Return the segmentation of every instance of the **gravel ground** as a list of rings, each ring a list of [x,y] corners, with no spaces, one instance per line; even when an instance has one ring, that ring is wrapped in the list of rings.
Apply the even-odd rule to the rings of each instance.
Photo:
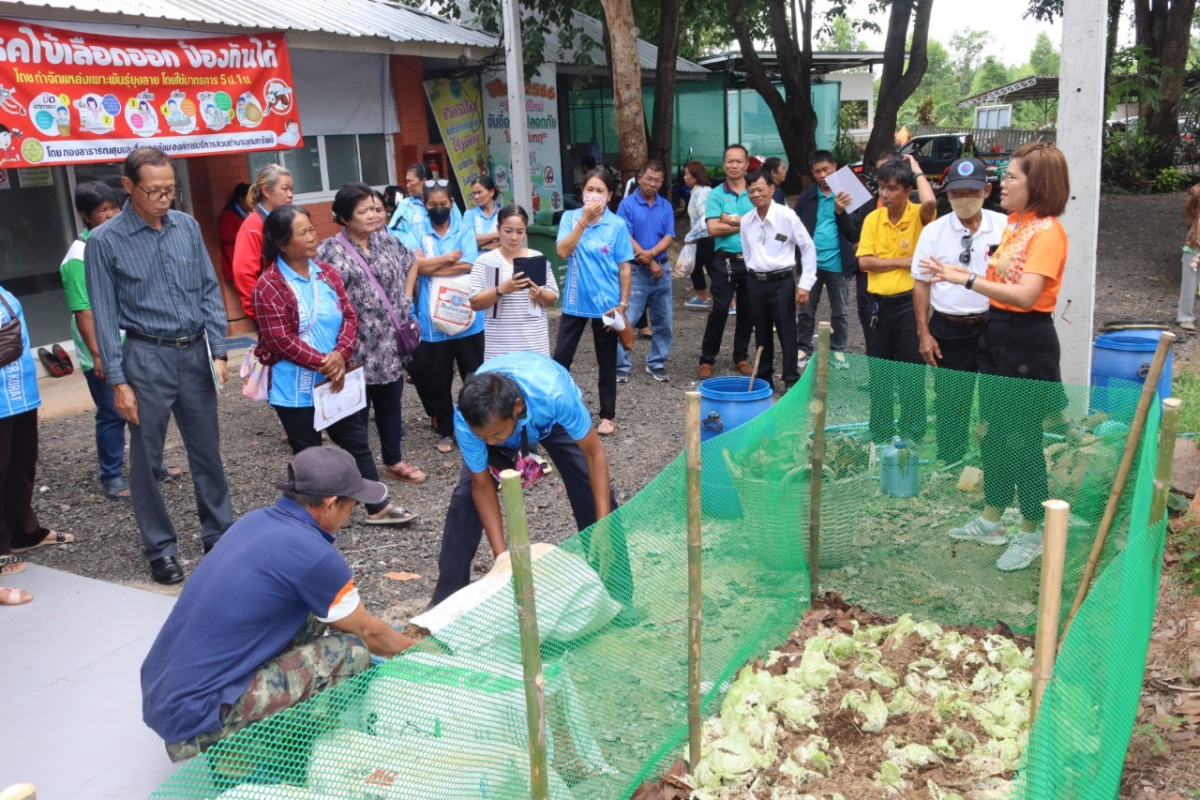
[[[439,544],[446,505],[459,469],[459,454],[442,455],[433,448],[436,440],[411,389],[404,395],[405,459],[425,469],[430,478],[419,487],[390,482],[396,500],[421,516],[415,524],[398,530],[364,525],[361,509],[338,535],[338,544],[352,565],[368,608],[397,624],[423,609],[436,581]],[[91,577],[162,590],[151,583],[129,504],[104,499],[96,477],[92,416],[86,413],[42,422],[37,511],[46,526],[75,533],[75,545],[31,551],[28,560]],[[1105,197],[1102,201],[1096,322],[1127,318],[1173,320],[1178,290],[1182,195]],[[691,290],[687,280],[675,280],[675,341],[670,383],[659,384],[643,371],[646,342],[638,342],[630,383],[619,386],[616,433],[606,440],[618,499],[623,502],[649,482],[679,452],[682,440],[683,392],[692,388],[706,314],[683,309]],[[274,481],[283,479],[290,451],[279,439],[279,428],[270,407],[243,399],[234,380],[221,399],[222,452],[230,483],[235,517],[275,501]],[[559,542],[575,532],[569,506],[558,477],[552,474],[528,493],[533,540]],[[163,486],[167,504],[179,528],[180,558],[187,571],[194,567],[202,552],[189,475],[183,481]],[[596,369],[589,336],[584,336],[573,370],[590,408],[597,409]],[[179,433],[172,427],[167,439],[167,463],[187,466]],[[863,338],[852,313],[851,351],[863,352]],[[384,577],[386,572],[413,572],[421,578],[402,582]],[[716,375],[733,373],[726,349],[718,361]],[[484,573],[492,562],[484,547],[474,567]],[[1197,338],[1177,330],[1186,348]],[[726,329],[726,348],[731,342],[733,324]],[[551,338],[558,326],[551,320]]]

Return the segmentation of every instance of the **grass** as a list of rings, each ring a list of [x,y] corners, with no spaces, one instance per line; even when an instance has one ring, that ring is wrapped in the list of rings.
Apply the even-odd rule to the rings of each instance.
[[[1172,395],[1182,400],[1179,424],[1179,433],[1187,433],[1200,434],[1200,374],[1192,372],[1180,371],[1174,377],[1172,385]]]

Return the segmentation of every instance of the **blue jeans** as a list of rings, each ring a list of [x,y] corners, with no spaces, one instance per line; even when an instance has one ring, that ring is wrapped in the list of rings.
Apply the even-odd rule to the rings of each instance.
[[[106,382],[96,377],[94,369],[84,371],[89,390],[97,409],[95,417],[95,437],[101,480],[107,482],[122,478],[124,465],[125,435],[126,422],[115,409],[113,392]]]
[[[669,264],[663,265],[663,276],[656,280],[652,276],[649,268],[639,264],[633,267],[629,306],[625,314],[631,322],[637,319],[643,312],[648,310],[653,331],[649,352],[646,358],[646,366],[652,369],[665,368],[673,344],[673,320],[672,281]],[[629,353],[618,343],[617,366],[618,373],[628,373],[631,368]]]
[[[815,328],[816,315],[822,294],[822,287],[827,288],[830,302],[832,323],[831,350],[837,352],[843,352],[847,349],[849,334],[848,294],[848,285],[843,274],[818,269],[816,280],[811,289],[808,303],[798,308],[797,315],[797,330],[798,348],[801,353],[811,356],[813,349],[812,339]]]

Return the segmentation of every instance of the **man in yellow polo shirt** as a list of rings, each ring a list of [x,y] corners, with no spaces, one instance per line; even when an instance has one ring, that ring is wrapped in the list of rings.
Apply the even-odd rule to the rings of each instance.
[[[905,440],[916,445],[924,437],[926,424],[924,370],[916,366],[896,368],[895,362],[922,365],[913,304],[912,256],[924,226],[935,218],[937,202],[932,188],[913,155],[881,164],[877,172],[881,206],[865,218],[857,251],[860,270],[866,273],[870,315],[867,336],[870,384],[870,429],[873,442],[880,443],[890,442],[897,433]],[[899,431],[895,427],[895,393],[898,381],[901,407]],[[916,186],[921,203],[912,202],[909,195]]]

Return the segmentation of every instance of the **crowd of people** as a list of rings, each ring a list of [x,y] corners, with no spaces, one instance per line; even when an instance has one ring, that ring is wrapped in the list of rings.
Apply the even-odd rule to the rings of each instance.
[[[340,232],[321,241],[307,210],[293,204],[292,175],[273,163],[236,188],[220,218],[222,269],[259,331],[249,362],[270,376],[264,393],[294,454],[280,502],[234,522],[220,451],[216,390],[227,382],[226,307],[196,220],[171,207],[178,189],[174,164],[162,151],[141,147],[124,161],[126,201],[104,184],[80,185],[75,201],[87,228],[62,264],[77,350],[95,401],[97,462],[104,497],[131,503],[152,578],[163,585],[184,582],[174,527],[158,485],[181,475],[162,461],[167,422],[173,415],[187,451],[205,553],[143,667],[146,718],[176,758],[187,758],[298,695],[274,696],[300,675],[305,695],[366,668],[366,654],[390,655],[412,644],[364,610],[333,536],[362,501],[368,525],[405,525],[417,516],[388,496],[367,433],[373,415],[383,475],[417,485],[427,474],[401,451],[405,378],[412,382],[443,454],[459,448],[464,466],[449,498],[432,607],[466,585],[481,538],[498,558],[505,550],[496,482],[500,469],[516,468],[527,485],[557,468],[581,532],[617,508],[603,438],[616,430],[618,384],[629,380],[635,321],[646,311],[653,330],[644,370],[658,382],[670,381],[674,207],[661,193],[667,171],[657,160],[644,163],[625,198],[604,168],[584,175],[581,207],[561,216],[555,252],[567,263],[561,287],[543,254],[526,246],[528,212],[502,200],[487,176],[471,185],[472,208],[463,215],[446,180],[431,177],[419,163],[407,169],[404,191],[386,195],[358,182],[339,189],[331,207]],[[916,159],[888,154],[877,163],[878,201],[858,207],[826,182],[839,166],[828,151],[815,152],[807,165],[812,182],[791,209],[781,201],[789,167],[778,158],[753,167],[746,147],[725,149],[723,182],[712,187],[703,163],[685,164],[693,296],[682,305],[708,311],[696,375],[712,377],[730,315],[735,318],[730,365],[748,377],[751,334],[763,354],[755,377],[788,390],[808,366],[821,297],[829,297],[834,368],[846,368],[852,286],[870,360],[870,437],[876,444],[925,438],[924,364],[944,367],[935,383],[939,462],[944,466],[962,462],[976,373],[1061,383],[1052,313],[1063,276],[1068,241],[1058,220],[1070,193],[1065,158],[1052,145],[1030,144],[1015,152],[999,187],[1004,215],[982,209],[990,190],[985,164],[973,158],[954,162],[944,186],[953,213],[937,218],[937,200]],[[1063,409],[1057,399],[1018,407],[985,384],[979,394],[986,501],[980,515],[948,534],[955,539],[1008,546],[996,564],[1002,570],[1024,569],[1040,555],[1041,502],[1048,492],[1040,441],[1043,419]],[[0,412],[0,575],[23,571],[20,549],[73,542],[71,534],[44,528],[32,510],[39,398],[27,334],[21,325],[19,353],[8,361],[3,332],[23,319],[17,299],[0,289],[0,362],[12,387]],[[622,610],[614,624],[637,622],[628,552],[619,527],[599,525],[585,552]],[[337,392],[360,369],[367,404],[324,429],[338,450],[323,448],[314,397],[324,383]],[[598,369],[597,424],[570,372],[580,339],[590,326]],[[297,540],[287,558],[261,558],[263,528]],[[214,628],[205,611],[236,595],[247,612]],[[999,517],[1017,498],[1022,516],[1021,531],[1010,539]],[[552,344],[546,310],[561,299],[562,315]],[[5,588],[0,604],[28,603],[29,593]],[[129,481],[122,479],[125,430],[131,439]],[[464,382],[457,399],[452,392],[455,369]],[[270,585],[272,602],[255,602]]]

